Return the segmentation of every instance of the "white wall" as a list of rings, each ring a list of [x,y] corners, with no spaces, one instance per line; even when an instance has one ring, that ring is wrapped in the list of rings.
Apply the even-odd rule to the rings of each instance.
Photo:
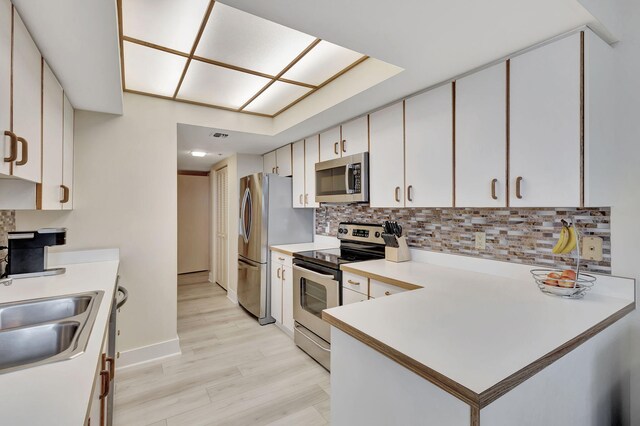
[[[75,128],[75,163],[74,210],[70,212],[19,211],[16,215],[17,229],[33,229],[46,226],[64,226],[68,228],[67,244],[54,250],[59,251],[93,248],[116,247],[121,249],[121,284],[130,290],[130,299],[119,320],[122,332],[119,342],[119,350],[125,351],[176,339],[177,297],[177,122],[205,126],[266,133],[271,130],[271,122],[257,117],[124,93],[124,115],[120,116],[80,111],[76,111]]]
[[[212,200],[216,199],[216,192],[217,187],[215,179],[215,171],[227,166],[228,190],[229,190],[228,217],[228,230],[227,234],[228,242],[228,264],[222,266],[228,268],[227,278],[228,276],[227,290],[228,298],[237,304],[237,268],[239,225],[239,179],[244,176],[258,172],[262,172],[263,166],[262,156],[258,155],[240,154],[234,154],[234,155],[215,164],[211,169],[211,176]],[[211,230],[215,233],[216,211],[215,206],[211,215],[212,221]],[[215,264],[215,245],[211,252],[211,263],[214,269],[221,266]],[[211,275],[215,278],[215,269]],[[211,236],[213,241],[214,235]]]

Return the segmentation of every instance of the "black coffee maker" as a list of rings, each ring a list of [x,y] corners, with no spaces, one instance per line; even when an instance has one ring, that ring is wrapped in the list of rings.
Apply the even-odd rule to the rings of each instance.
[[[49,275],[61,274],[65,272],[64,268],[47,269],[46,261],[47,257],[47,247],[66,244],[66,228],[43,228],[36,231],[28,231],[24,232],[16,231],[8,233],[8,261],[5,273],[4,275],[10,278],[22,278]]]

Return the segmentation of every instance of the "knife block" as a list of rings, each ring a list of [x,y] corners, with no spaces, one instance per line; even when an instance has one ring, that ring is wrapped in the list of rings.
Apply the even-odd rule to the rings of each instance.
[[[397,240],[399,247],[393,247],[385,246],[385,259],[388,261],[397,262],[395,263],[409,261],[411,258],[406,236],[402,236],[397,238]]]

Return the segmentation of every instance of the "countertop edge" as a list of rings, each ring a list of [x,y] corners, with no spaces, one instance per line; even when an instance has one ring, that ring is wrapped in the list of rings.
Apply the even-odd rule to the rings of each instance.
[[[340,269],[345,272],[353,273],[362,276],[373,279],[392,285],[403,288],[409,290],[414,290],[423,288],[423,286],[392,278],[382,275],[376,274],[371,272],[356,268],[351,267],[349,263],[344,265],[341,265]]]
[[[479,394],[397,350],[337,318],[324,310],[321,317],[328,323],[396,362],[457,398],[473,407],[480,409],[485,407],[499,398],[520,384],[562,357],[572,351],[634,310],[636,305],[635,300],[608,317],[562,345],[558,347],[487,389]]]
[[[274,251],[288,255],[293,256],[294,252],[288,251],[281,248],[277,246],[270,246],[270,250],[273,251]]]

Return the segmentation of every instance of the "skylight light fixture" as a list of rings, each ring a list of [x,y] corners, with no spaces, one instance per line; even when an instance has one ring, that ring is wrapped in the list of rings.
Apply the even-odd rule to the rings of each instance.
[[[206,156],[206,152],[202,151],[191,151],[191,155],[194,157],[202,157]]]

